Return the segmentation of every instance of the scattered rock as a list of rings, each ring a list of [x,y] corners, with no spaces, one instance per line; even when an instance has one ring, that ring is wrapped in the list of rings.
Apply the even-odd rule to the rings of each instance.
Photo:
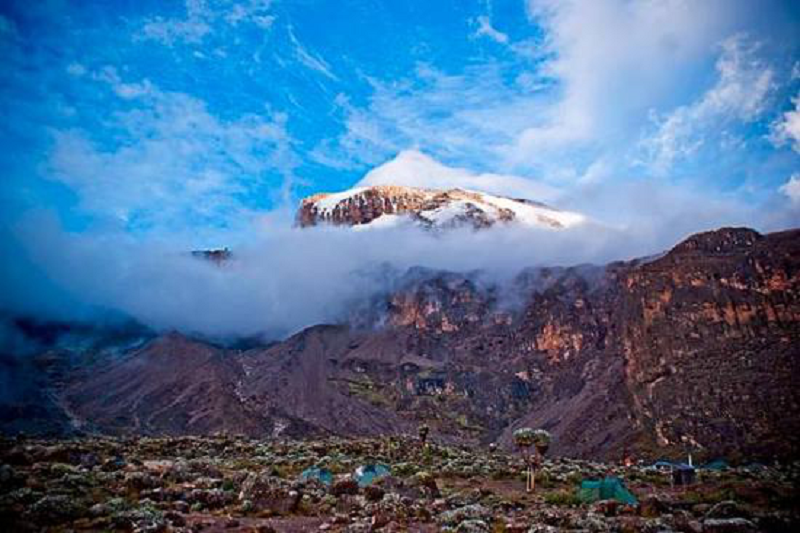
[[[617,515],[618,511],[621,506],[619,501],[613,500],[602,500],[595,503],[594,507],[594,511],[597,513],[607,517],[612,517]]]
[[[470,520],[466,520],[459,523],[455,530],[458,533],[490,533],[490,527],[484,520],[471,519]]]
[[[356,480],[348,476],[335,481],[331,487],[330,492],[335,496],[339,496],[347,494],[352,495],[358,494],[359,490],[359,486]]]
[[[707,519],[703,521],[703,533],[754,533],[759,530],[754,523],[749,520],[742,518],[721,518],[719,519]]]
[[[491,518],[492,514],[489,509],[479,504],[474,504],[465,506],[449,511],[442,513],[437,520],[441,524],[452,525],[456,525],[466,520],[487,520]]]
[[[704,517],[708,519],[715,518],[750,518],[750,513],[735,501],[727,500],[713,505],[706,513]]]
[[[71,497],[64,495],[46,495],[36,502],[29,510],[27,514],[38,523],[49,525],[56,524],[73,520],[85,515],[88,511]]]
[[[370,485],[364,488],[364,495],[367,501],[375,502],[380,500],[384,498],[385,493],[384,489],[378,486],[374,485]]]
[[[648,495],[640,501],[639,508],[640,515],[647,518],[657,518],[669,510],[669,506],[657,495]]]
[[[244,481],[239,497],[240,501],[248,501],[252,503],[253,509],[264,512],[265,511],[277,514],[287,514],[296,510],[300,500],[300,493],[289,489],[285,482],[278,478],[263,473],[258,474],[252,474]]]

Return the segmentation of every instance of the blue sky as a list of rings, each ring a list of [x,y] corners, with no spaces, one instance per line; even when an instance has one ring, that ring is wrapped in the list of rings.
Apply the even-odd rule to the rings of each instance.
[[[0,8],[0,97],[3,103],[0,126],[1,222],[9,228],[32,213],[46,212],[70,232],[118,231],[144,239],[181,234],[194,247],[234,241],[254,219],[292,208],[305,194],[350,188],[372,169],[406,150],[417,150],[445,165],[521,178],[555,191],[548,200],[613,224],[634,224],[649,217],[663,225],[697,215],[691,231],[725,223],[749,224],[767,230],[799,224],[800,215],[800,3],[788,1],[523,1],[421,1],[188,0],[184,2],[122,1],[109,2],[3,2]]]

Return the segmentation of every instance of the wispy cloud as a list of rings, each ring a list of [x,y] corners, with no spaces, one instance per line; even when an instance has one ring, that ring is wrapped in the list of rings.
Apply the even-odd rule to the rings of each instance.
[[[320,161],[334,159],[333,153],[344,154],[338,160],[357,165],[378,163],[406,148],[420,147],[453,160],[469,161],[497,169],[503,168],[501,149],[536,116],[544,104],[541,97],[523,79],[509,86],[506,82],[509,65],[495,60],[465,69],[461,74],[448,74],[427,64],[418,64],[413,77],[396,81],[385,81],[370,77],[372,91],[367,107],[355,106],[342,94],[335,100],[343,117],[345,132],[332,143],[319,147],[315,153]]]
[[[474,35],[476,37],[486,37],[500,44],[506,44],[510,41],[508,35],[498,30],[492,26],[491,21],[488,15],[480,15],[473,20],[473,23],[476,27]]]
[[[52,132],[55,144],[50,160],[51,177],[68,186],[77,194],[83,207],[93,213],[115,218],[134,229],[145,229],[155,225],[162,229],[194,222],[209,225],[229,225],[253,208],[253,195],[261,194],[265,203],[271,191],[282,188],[282,181],[290,178],[293,161],[292,149],[281,116],[246,115],[231,119],[222,119],[212,114],[202,100],[187,94],[164,91],[146,79],[135,82],[124,82],[113,68],[108,68],[93,76],[109,87],[126,104],[113,114],[108,125],[116,130],[115,140],[96,141],[91,132],[78,129],[56,130]]]
[[[646,162],[654,171],[662,174],[670,171],[675,161],[690,156],[706,143],[725,141],[728,128],[759,119],[767,108],[768,101],[775,88],[773,69],[761,60],[757,53],[760,45],[750,41],[746,36],[738,35],[721,42],[722,53],[716,63],[718,78],[715,84],[694,103],[679,107],[663,116],[655,116],[656,131],[641,143],[646,153]]]
[[[204,0],[186,0],[186,16],[182,18],[171,18],[167,19],[157,16],[146,21],[142,29],[143,37],[155,40],[167,45],[172,45],[177,42],[200,43],[204,37],[212,31],[209,19],[211,13]]]
[[[234,26],[244,23],[250,23],[265,29],[269,29],[275,20],[275,16],[271,13],[272,0],[251,0],[244,2],[235,2],[224,0],[185,0],[185,16],[181,17],[165,18],[161,16],[157,16],[146,19],[142,27],[141,36],[146,39],[151,39],[170,46],[180,43],[200,44],[209,35],[214,31],[215,25],[223,23],[229,26]]]
[[[330,66],[322,57],[314,54],[305,48],[296,37],[292,28],[290,26],[287,31],[291,43],[294,49],[295,55],[299,62],[306,67],[323,75],[332,80],[337,79]]]

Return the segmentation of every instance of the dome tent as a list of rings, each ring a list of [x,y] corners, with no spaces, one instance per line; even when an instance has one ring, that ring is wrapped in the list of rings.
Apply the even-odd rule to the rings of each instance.
[[[391,475],[390,467],[384,464],[366,464],[358,467],[355,472],[355,478],[361,488],[362,487],[372,484],[379,478]]]
[[[586,480],[582,481],[578,494],[579,499],[584,502],[589,503],[601,500],[613,499],[625,504],[633,505],[637,505],[638,501],[634,495],[625,487],[623,481],[617,477],[607,477],[601,480]]]
[[[302,472],[300,477],[304,481],[315,479],[319,480],[323,484],[327,486],[331,485],[333,481],[333,476],[330,470],[323,468],[313,467],[307,469]]]

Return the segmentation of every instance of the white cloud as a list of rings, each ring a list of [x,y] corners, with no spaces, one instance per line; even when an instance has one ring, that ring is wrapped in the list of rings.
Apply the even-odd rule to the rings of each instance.
[[[544,62],[542,74],[557,82],[560,94],[549,110],[522,132],[508,152],[508,158],[521,164],[559,150],[572,150],[583,145],[605,145],[620,140],[650,108],[659,106],[684,88],[692,68],[707,55],[713,45],[726,35],[731,19],[737,11],[736,7],[717,0],[699,3],[687,0],[673,0],[662,2],[616,0],[577,1],[531,0],[527,4],[531,19],[546,30],[546,48],[552,59]]]
[[[651,116],[666,122],[664,112],[682,107],[701,108],[708,118],[714,110],[747,121],[761,112],[772,81],[770,68],[757,69],[739,41],[724,41],[745,22],[743,2],[672,0],[661,2],[617,0],[567,1],[529,1],[530,21],[541,28],[544,37],[507,44],[515,59],[489,58],[454,72],[421,63],[407,79],[369,79],[374,91],[365,106],[355,106],[342,97],[338,102],[346,129],[343,134],[318,146],[312,153],[316,161],[341,167],[375,164],[404,149],[417,146],[443,160],[511,173],[534,173],[551,182],[579,180],[596,160],[601,160],[608,173],[632,171],[631,162],[641,151],[637,144],[644,130],[652,127]],[[696,136],[686,136],[685,120],[676,119],[663,126],[664,154],[668,154],[670,134],[680,138],[674,149],[690,153],[701,146]],[[731,48],[716,65],[722,82],[704,96],[699,96],[709,63],[720,56],[719,42]],[[733,132],[723,132],[720,142],[732,147],[742,140]],[[488,32],[491,20],[488,16],[473,22]],[[524,42],[527,47],[524,55],[516,46]],[[704,98],[702,105],[690,103],[697,98]]]
[[[795,207],[800,207],[800,173],[794,173],[786,183],[779,188],[780,192],[786,195]]]
[[[246,22],[250,22],[263,29],[270,29],[276,18],[274,15],[268,14],[271,8],[272,0],[251,0],[250,2],[244,3],[235,3],[224,17],[226,22],[234,26]]]
[[[199,44],[214,31],[214,26],[221,22],[231,26],[236,26],[243,23],[251,23],[263,29],[269,29],[276,18],[270,14],[272,0],[251,0],[244,2],[232,2],[228,0],[185,0],[185,17],[166,18],[158,16],[147,19],[142,28],[142,37],[160,42],[168,46],[183,42],[193,44]]]
[[[123,83],[112,68],[94,77],[105,82],[121,98],[128,100],[125,110],[111,114],[111,124],[117,133],[114,142],[101,144],[93,141],[90,132],[74,129],[53,131],[54,148],[49,161],[52,178],[65,184],[76,193],[83,207],[93,213],[113,218],[136,227],[182,227],[201,221],[205,224],[232,223],[247,215],[249,207],[246,198],[286,184],[290,177],[294,158],[281,116],[244,115],[230,120],[220,119],[209,112],[203,101],[183,93],[164,92],[146,80],[136,83]]]
[[[513,175],[503,175],[487,173],[481,174],[462,168],[449,167],[418,151],[407,150],[400,153],[393,159],[373,169],[364,176],[357,186],[392,185],[440,189],[457,188],[480,191],[503,196],[543,201],[549,201],[560,195],[558,190],[545,184]]]
[[[202,41],[205,36],[211,32],[209,21],[211,17],[211,12],[204,0],[185,0],[186,18],[176,18],[168,19],[158,16],[147,20],[142,29],[144,37],[158,41],[169,46],[181,41],[196,44]]]
[[[781,146],[790,143],[794,151],[800,153],[800,92],[799,94],[791,100],[795,109],[783,113],[781,117],[776,121],[772,125],[770,138],[776,146]]]
[[[648,163],[655,172],[664,173],[670,170],[674,162],[691,155],[712,137],[717,136],[720,143],[733,146],[741,145],[732,139],[725,129],[735,121],[747,123],[759,118],[766,109],[769,97],[775,87],[773,69],[758,58],[758,46],[740,34],[724,41],[721,46],[722,53],[716,63],[718,78],[715,84],[694,103],[679,107],[663,117],[654,117],[657,127],[656,132],[642,142]]]
[[[475,37],[486,37],[500,44],[507,44],[509,40],[508,35],[499,31],[493,27],[488,16],[484,15],[476,17],[473,22],[477,27],[474,33]]]

